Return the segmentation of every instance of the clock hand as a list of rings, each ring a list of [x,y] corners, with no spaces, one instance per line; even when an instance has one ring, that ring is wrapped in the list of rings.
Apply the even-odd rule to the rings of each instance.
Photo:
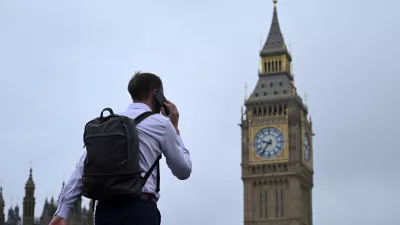
[[[263,140],[263,143],[267,144],[265,145],[267,146],[263,148],[265,149],[270,145],[272,144],[271,141],[267,142],[268,141]]]
[[[266,143],[265,147],[259,152],[261,153],[262,151],[262,154],[265,154],[267,147],[271,144],[265,141],[262,142]]]

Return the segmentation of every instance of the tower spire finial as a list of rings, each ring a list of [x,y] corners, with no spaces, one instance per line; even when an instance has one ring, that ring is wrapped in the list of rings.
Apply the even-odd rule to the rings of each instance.
[[[260,50],[260,55],[261,57],[268,56],[274,56],[278,54],[287,54],[291,61],[291,57],[286,48],[286,45],[280,27],[277,10],[277,4],[278,0],[273,0],[274,7],[273,8],[273,13],[272,20],[269,31],[267,35],[267,38],[261,51]]]
[[[29,178],[32,178],[32,160],[30,160],[30,173]]]
[[[248,86],[246,81],[245,86],[245,96],[244,101],[246,102],[248,95],[247,97],[247,92]]]

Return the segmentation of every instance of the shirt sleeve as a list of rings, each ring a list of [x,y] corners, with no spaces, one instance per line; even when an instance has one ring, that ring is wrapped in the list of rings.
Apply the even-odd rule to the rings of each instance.
[[[82,187],[83,189],[82,178],[84,161],[86,157],[86,150],[84,153],[77,164],[70,178],[65,185],[61,193],[59,202],[58,207],[55,213],[55,216],[59,216],[67,221],[71,210],[74,206],[77,201],[82,195]]]
[[[166,163],[171,170],[172,174],[182,181],[189,178],[192,171],[192,164],[189,152],[185,146],[181,137],[177,135],[175,129],[170,121],[167,121],[165,128],[165,132],[163,134],[161,149],[166,159]]]

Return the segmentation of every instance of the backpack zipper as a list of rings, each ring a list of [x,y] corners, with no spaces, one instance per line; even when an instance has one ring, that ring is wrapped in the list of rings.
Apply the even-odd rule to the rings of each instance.
[[[125,130],[126,136],[125,134],[127,145],[127,149],[128,153],[127,151],[128,158],[125,160],[119,163],[121,165],[126,164],[129,160],[130,162],[130,154],[131,156],[130,147],[131,147],[130,143],[129,132],[127,127],[125,123],[124,122],[122,117],[120,117],[121,119],[121,123]]]
[[[88,135],[84,140],[84,144],[83,148],[87,147],[86,146],[86,140],[96,138],[106,137],[115,136],[122,136],[126,137],[127,136],[119,133],[109,133],[107,134],[98,134]]]

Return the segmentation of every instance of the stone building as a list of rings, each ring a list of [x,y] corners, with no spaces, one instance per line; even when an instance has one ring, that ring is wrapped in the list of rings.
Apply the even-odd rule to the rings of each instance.
[[[245,113],[242,108],[241,128],[242,140],[242,177],[244,188],[244,225],[312,225],[312,207],[313,169],[313,151],[312,140],[313,134],[311,117],[308,116],[308,108],[306,104],[298,94],[294,82],[294,76],[292,70],[292,56],[287,48],[281,31],[277,13],[277,0],[274,0],[274,5],[272,21],[266,42],[260,52],[260,67],[258,73],[258,81],[249,98],[245,98]]]
[[[4,212],[5,202],[3,196],[3,189],[4,188],[0,187],[0,225],[48,225],[52,218],[57,208],[59,198],[56,202],[52,197],[49,201],[46,197],[41,215],[36,216],[34,215],[36,202],[35,195],[35,185],[32,174],[32,169],[30,169],[29,176],[27,181],[25,185],[25,195],[23,199],[22,210],[22,215],[20,215],[19,206],[11,207],[7,211],[7,219]],[[93,225],[93,213],[90,206],[89,210],[85,207],[82,208],[82,199],[79,199],[77,203],[71,212],[68,222],[69,225]],[[89,204],[93,204],[92,200]],[[62,189],[64,186],[63,182]]]

